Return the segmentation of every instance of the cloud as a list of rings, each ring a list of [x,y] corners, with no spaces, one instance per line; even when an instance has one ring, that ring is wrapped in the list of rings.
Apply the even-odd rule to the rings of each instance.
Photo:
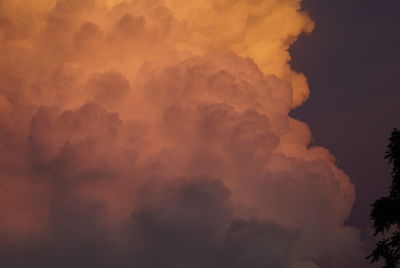
[[[0,6],[0,83],[0,255],[8,267],[151,267],[280,267],[294,268],[357,267],[363,264],[363,247],[357,230],[344,224],[349,215],[354,199],[354,189],[347,175],[336,167],[334,157],[324,148],[310,146],[311,134],[307,126],[289,116],[290,110],[305,101],[308,95],[307,79],[291,70],[287,49],[300,33],[312,31],[313,23],[300,9],[300,1],[182,1],[177,0],[157,1],[62,1],[4,0]]]

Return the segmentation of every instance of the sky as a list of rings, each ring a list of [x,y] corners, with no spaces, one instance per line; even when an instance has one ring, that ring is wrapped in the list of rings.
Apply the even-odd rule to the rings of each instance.
[[[311,35],[304,36],[291,48],[292,62],[295,69],[304,72],[308,78],[312,93],[307,103],[294,111],[292,115],[308,123],[313,131],[313,143],[328,147],[338,158],[338,166],[344,169],[351,178],[356,190],[356,200],[348,223],[363,229],[368,233],[371,226],[369,219],[370,205],[378,198],[388,193],[388,187],[391,181],[390,173],[391,168],[383,158],[391,131],[395,127],[400,128],[400,93],[398,84],[400,53],[400,19],[397,13],[400,7],[399,1],[390,0],[382,2],[370,0],[364,1],[324,1],[304,0],[303,7],[318,24]]]
[[[128,267],[149,268],[163,267],[336,268],[368,267],[365,258],[373,244],[370,234],[368,215],[371,202],[384,193],[389,183],[388,168],[383,159],[387,136],[396,124],[397,101],[396,78],[398,55],[396,48],[396,0],[379,6],[373,1],[228,0],[183,1],[178,0],[1,0],[0,5],[0,260],[10,268]]]

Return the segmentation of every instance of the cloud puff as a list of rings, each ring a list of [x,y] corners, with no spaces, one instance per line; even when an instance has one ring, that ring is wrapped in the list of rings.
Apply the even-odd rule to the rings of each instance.
[[[310,32],[314,23],[300,10],[300,1],[178,1],[126,1],[74,0],[18,1],[4,0],[0,6],[0,72],[0,255],[8,267],[130,267],[271,267],[304,268],[355,267],[363,264],[363,248],[357,230],[344,224],[354,202],[354,189],[347,176],[335,166],[335,159],[325,148],[310,147],[311,134],[307,126],[289,116],[290,110],[303,102],[309,94],[305,77],[290,70],[287,48],[301,32]]]

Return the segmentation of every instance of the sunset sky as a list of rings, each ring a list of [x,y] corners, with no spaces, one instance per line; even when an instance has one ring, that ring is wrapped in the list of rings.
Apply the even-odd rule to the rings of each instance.
[[[369,220],[370,206],[377,198],[387,194],[391,178],[390,174],[391,168],[383,158],[391,131],[395,127],[400,128],[400,93],[398,79],[400,75],[400,18],[397,12],[400,8],[400,2],[395,0],[386,1],[382,4],[374,0],[331,1],[303,0],[303,7],[318,24],[312,35],[304,37],[291,48],[292,64],[296,70],[300,70],[306,74],[309,80],[312,93],[307,103],[292,113],[295,117],[307,122],[313,131],[314,143],[328,147],[339,159],[338,166],[346,171],[355,185],[356,197],[349,223],[363,230],[366,236],[370,231],[371,224]]]
[[[371,202],[386,193],[390,181],[389,168],[383,158],[388,136],[393,127],[400,127],[400,94],[398,88],[400,53],[398,1],[346,0],[201,0],[0,0],[0,258],[2,266],[9,268],[135,267],[140,268],[232,268],[337,268],[372,267],[365,258],[375,243],[368,218]]]

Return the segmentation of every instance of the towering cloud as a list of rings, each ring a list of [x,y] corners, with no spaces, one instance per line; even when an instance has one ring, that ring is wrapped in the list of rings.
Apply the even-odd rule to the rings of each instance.
[[[307,126],[289,116],[290,110],[304,102],[309,95],[306,78],[290,69],[288,48],[302,32],[311,32],[314,23],[300,10],[300,0],[204,0],[200,1],[164,0],[1,0],[0,5],[0,258],[5,267],[15,268],[26,267],[136,267],[141,268],[176,267],[248,267],[305,268],[360,267],[363,253],[358,231],[344,225],[354,201],[354,189],[347,176],[335,166],[335,159],[325,148],[309,146],[311,135]]]

